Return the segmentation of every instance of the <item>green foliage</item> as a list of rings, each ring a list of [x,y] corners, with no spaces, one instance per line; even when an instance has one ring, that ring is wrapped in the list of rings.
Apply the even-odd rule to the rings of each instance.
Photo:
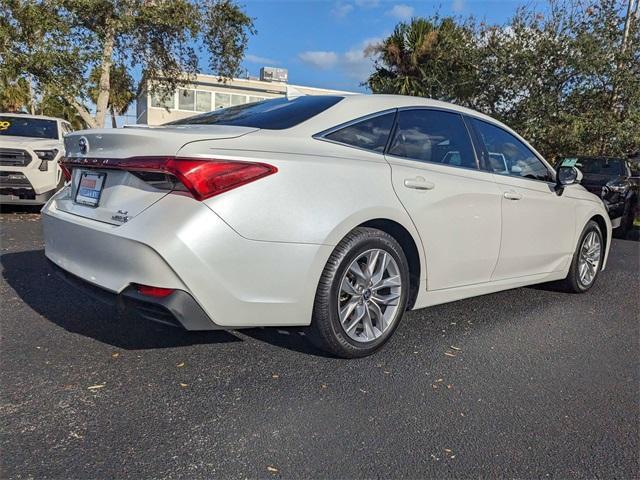
[[[630,16],[628,39],[624,40],[626,8],[614,0],[589,3],[551,2],[545,15],[524,7],[505,25],[478,24],[471,18],[461,21],[451,18],[420,18],[398,25],[392,35],[376,47],[378,58],[375,71],[366,82],[373,92],[407,94],[441,99],[479,110],[506,123],[532,142],[549,159],[566,154],[588,154],[625,155],[640,151],[640,31],[636,14]]]
[[[15,79],[30,75],[37,90],[54,92],[75,108],[89,126],[102,126],[107,109],[119,110],[119,106],[129,104],[134,91],[130,76],[125,72],[133,70],[141,71],[144,78],[154,78],[153,87],[165,92],[189,81],[200,69],[198,54],[203,48],[210,54],[208,65],[212,72],[226,78],[236,75],[250,35],[255,33],[252,20],[231,0],[0,0],[0,75]],[[96,104],[96,114],[90,115],[88,106],[91,99]],[[109,102],[111,95],[119,96],[117,101]]]

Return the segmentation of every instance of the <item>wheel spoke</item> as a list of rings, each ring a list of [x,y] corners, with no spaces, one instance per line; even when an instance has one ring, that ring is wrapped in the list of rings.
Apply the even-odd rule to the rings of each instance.
[[[354,286],[352,285],[347,276],[345,276],[342,283],[341,287],[341,291],[349,295],[358,295],[358,292],[356,291]]]
[[[369,311],[373,313],[376,318],[376,326],[380,331],[384,331],[386,327],[386,323],[383,312],[380,307],[374,300],[369,303]]]
[[[389,277],[381,281],[377,284],[374,283],[372,290],[376,291],[385,288],[397,287],[401,286],[401,279],[399,275],[395,275],[397,276]]]
[[[356,308],[358,304],[358,300],[354,299],[350,299],[345,306],[341,309],[340,314],[340,318],[343,324],[344,323],[345,323]]]
[[[380,250],[374,250],[369,253],[367,257],[368,261],[365,273],[367,277],[367,284],[370,282],[376,270],[376,266],[378,262],[380,255]]]
[[[345,331],[348,333],[352,331],[361,321],[365,315],[366,311],[366,307],[362,304],[358,304],[356,308],[356,312],[353,320],[349,324],[345,326]]]
[[[368,279],[365,274],[362,270],[358,262],[354,261],[349,268],[349,270],[356,278],[358,283],[362,285],[364,285],[368,283]]]
[[[365,314],[362,321],[364,329],[363,333],[364,333],[366,340],[372,340],[376,338],[369,309],[368,307],[365,307]]]
[[[377,263],[377,265],[375,269],[371,279],[372,285],[376,285],[382,281],[385,272],[388,266],[391,256],[385,252],[383,252]]]
[[[397,304],[396,300],[400,297],[400,293],[395,293],[393,292],[388,295],[382,296],[375,295],[371,297],[371,300],[379,304],[385,305],[386,306],[391,305],[395,305]]]

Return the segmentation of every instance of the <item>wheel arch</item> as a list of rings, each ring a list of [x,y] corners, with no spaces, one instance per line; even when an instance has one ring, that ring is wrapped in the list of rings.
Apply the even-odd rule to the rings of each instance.
[[[409,268],[410,284],[409,296],[407,306],[407,311],[412,309],[419,293],[421,277],[423,271],[420,252],[415,239],[411,232],[401,224],[393,220],[385,218],[375,218],[362,223],[357,227],[366,227],[375,228],[384,232],[390,235],[399,243],[405,254]]]
[[[608,237],[607,223],[603,216],[599,214],[595,214],[587,221],[595,221],[599,226],[603,236],[605,252],[608,247],[610,239]],[[604,261],[603,266],[604,268]]]

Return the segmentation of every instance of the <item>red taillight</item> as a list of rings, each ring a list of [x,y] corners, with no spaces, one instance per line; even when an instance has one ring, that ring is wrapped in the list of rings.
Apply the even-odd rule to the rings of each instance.
[[[173,175],[184,185],[197,200],[203,200],[277,172],[277,168],[268,164],[252,162],[220,160],[216,159],[196,159],[165,157],[134,157],[126,159],[86,159],[67,158],[62,165],[68,167],[122,169],[120,170],[159,172]]]
[[[163,298],[168,296],[176,290],[173,289],[165,288],[149,286],[145,285],[137,285],[137,290],[139,294],[147,296],[159,298]]]
[[[215,160],[191,160],[175,159],[169,161],[167,167],[170,173],[176,176],[193,195],[197,200],[202,200],[251,182],[276,172],[276,168],[268,164]]]

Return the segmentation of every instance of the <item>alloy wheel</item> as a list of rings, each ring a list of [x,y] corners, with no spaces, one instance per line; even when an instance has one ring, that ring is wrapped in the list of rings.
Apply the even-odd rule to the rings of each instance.
[[[597,274],[601,259],[601,254],[602,250],[600,237],[597,232],[592,230],[585,237],[580,248],[580,251],[578,261],[578,274],[580,283],[587,288],[593,282]]]
[[[353,340],[360,342],[369,342],[378,338],[390,328],[396,319],[402,290],[402,281],[399,266],[391,254],[381,249],[371,249],[361,254],[351,263],[343,276],[338,295],[338,305],[340,322],[346,334]]]

